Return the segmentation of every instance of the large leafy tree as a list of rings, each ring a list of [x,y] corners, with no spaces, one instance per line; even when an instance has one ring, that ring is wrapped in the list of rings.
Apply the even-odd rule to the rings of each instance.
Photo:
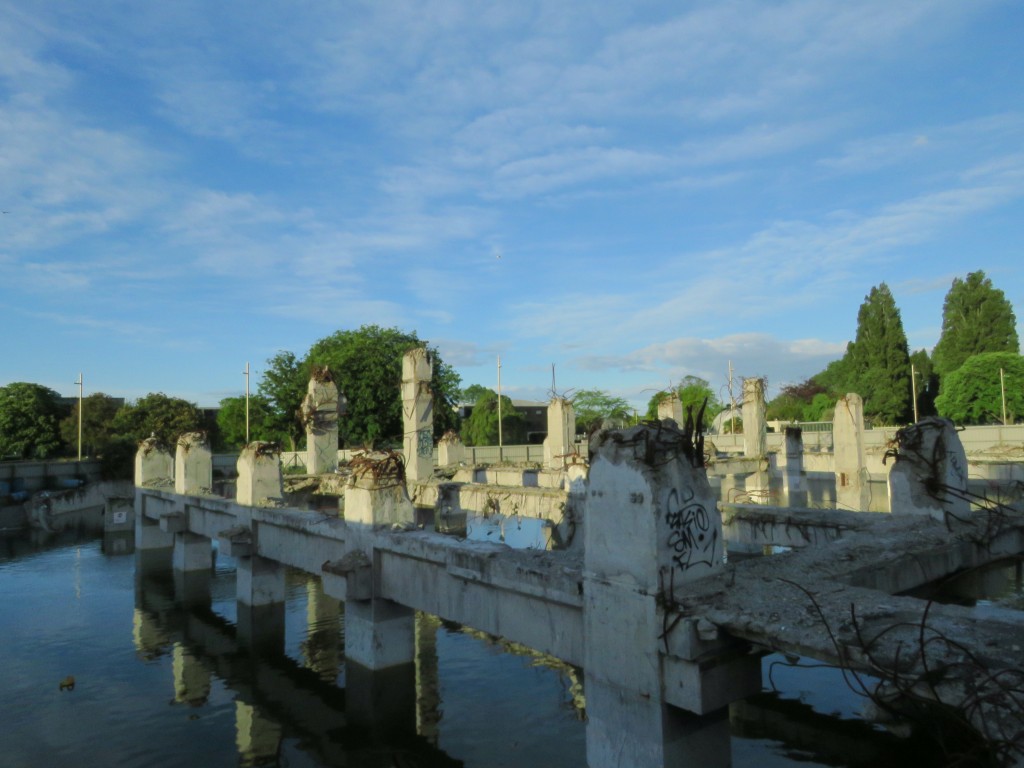
[[[401,445],[404,428],[401,397],[402,359],[406,351],[425,344],[415,334],[369,324],[356,330],[338,331],[314,343],[303,362],[307,365],[327,365],[339,389],[347,401],[347,413],[339,420],[339,437],[347,445],[383,444]],[[442,360],[436,349],[428,348],[433,358],[433,418],[435,438],[458,426],[455,407],[459,394],[460,378],[453,368]]]
[[[127,403],[118,410],[113,423],[116,434],[137,442],[154,435],[160,442],[172,447],[182,433],[202,430],[203,422],[202,414],[195,405],[179,398],[170,397],[162,393],[150,393],[133,403]]]
[[[219,448],[235,450],[242,448],[246,442],[246,396],[223,398],[216,416],[219,435]],[[248,406],[249,414],[249,441],[257,440],[278,442],[282,436],[274,430],[274,414],[268,400],[260,394],[250,395]]]
[[[498,426],[498,394],[489,391],[484,393],[477,401],[469,417],[462,426],[462,439],[467,445],[480,446],[497,445],[499,441]],[[501,442],[505,445],[521,444],[526,442],[526,422],[522,414],[515,410],[510,398],[503,395],[501,399]]]
[[[121,400],[97,391],[81,400],[81,420],[82,450],[85,455],[101,455],[115,436],[114,419],[121,405]],[[79,422],[79,401],[76,400],[69,415],[60,422],[60,432],[65,443],[70,447],[77,447]]]
[[[993,352],[976,355],[969,358],[956,370],[944,377],[941,394],[934,401],[939,414],[960,424],[983,424],[1002,423],[1002,393],[1005,388],[1007,422],[1014,423],[1024,415],[1024,356],[1008,352]],[[1000,369],[1003,373],[1003,382],[1000,381]]]
[[[460,403],[472,405],[476,403],[483,396],[488,393],[494,393],[494,390],[479,384],[473,384],[461,390],[459,394]]]
[[[22,459],[45,459],[55,454],[61,446],[59,422],[62,415],[57,392],[38,384],[22,382],[15,382],[0,388],[0,457],[14,457]]]
[[[690,408],[695,418],[702,404],[707,401],[703,422],[703,429],[709,429],[714,418],[723,408],[708,381],[696,376],[690,375],[684,377],[674,391],[679,395],[684,417]],[[649,420],[657,419],[658,407],[663,400],[670,396],[671,391],[661,391],[652,396],[649,402],[645,417]]]
[[[854,390],[864,398],[865,415],[883,423],[893,424],[907,421],[912,413],[909,351],[900,313],[887,284],[883,283],[871,290],[859,310],[856,339],[848,350],[850,369],[853,375]]]
[[[299,411],[307,390],[310,369],[308,364],[298,359],[293,352],[282,350],[267,360],[266,369],[263,373],[258,388],[258,394],[266,400],[270,412],[266,424],[270,431],[289,441],[291,450],[296,450],[304,435],[305,429],[299,416]]]
[[[613,396],[602,390],[592,389],[581,389],[571,397],[577,430],[587,433],[603,426],[621,426],[630,418],[631,410],[628,402],[622,398]]]
[[[941,336],[932,354],[934,368],[940,379],[956,370],[971,356],[987,352],[1007,352],[1018,354],[1020,350],[1015,317],[1012,307],[1002,291],[994,287],[982,270],[968,274],[965,280],[955,278],[945,298]]]
[[[813,378],[794,384],[790,384],[782,387],[778,395],[768,403],[766,411],[768,420],[793,421],[813,421],[818,419],[810,417],[812,409],[816,414],[820,409],[817,405],[813,405],[815,397],[826,393],[826,388]]]
[[[914,352],[910,355],[910,360],[913,367],[912,374],[915,379],[914,388],[911,392],[916,391],[918,410],[918,418],[936,415],[935,400],[939,390],[939,379],[935,372],[933,363],[926,350],[922,349]]]

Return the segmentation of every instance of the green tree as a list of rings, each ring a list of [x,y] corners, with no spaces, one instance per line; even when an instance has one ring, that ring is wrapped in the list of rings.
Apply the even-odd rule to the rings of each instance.
[[[766,415],[769,420],[789,421],[790,422],[814,420],[809,415],[814,398],[820,394],[825,393],[825,389],[814,377],[799,383],[787,385],[782,388],[779,394],[767,404]]]
[[[60,394],[36,383],[16,382],[0,388],[0,457],[15,457],[21,459],[45,459],[55,454],[61,447],[59,422],[62,415],[59,403]]]
[[[246,442],[246,399],[244,395],[222,399],[217,414],[217,423],[219,435],[219,448],[234,450],[242,449]],[[268,400],[259,393],[249,397],[249,440],[279,442],[282,436],[273,429],[274,414]]]
[[[883,283],[871,290],[859,310],[856,338],[848,353],[853,356],[850,362],[854,377],[854,391],[863,397],[865,416],[882,423],[893,424],[908,421],[912,413],[909,351],[900,313],[887,284]]]
[[[497,394],[491,389],[479,384],[473,384],[466,388],[461,390],[459,397],[460,402],[464,404],[473,405],[484,395],[488,393]]]
[[[328,365],[340,391],[347,399],[347,413],[339,420],[339,436],[346,445],[382,443],[401,445],[404,428],[401,397],[402,357],[409,349],[425,345],[415,334],[371,325],[352,331],[339,331],[316,342],[307,353],[304,365]],[[458,426],[455,406],[460,390],[460,377],[440,356],[435,349],[428,347],[433,359],[433,374],[432,379],[434,436],[438,437]]]
[[[95,456],[102,454],[114,436],[114,418],[121,405],[120,400],[98,391],[82,399],[82,454]],[[60,422],[61,437],[69,448],[77,451],[79,411],[79,403],[76,399],[69,415]]]
[[[1024,356],[1008,352],[991,352],[973,356],[967,359],[963,365],[943,378],[942,392],[934,401],[939,414],[960,424],[985,424],[1002,423],[1002,388],[1000,378],[1000,368],[1003,372],[1006,398],[1007,422],[1014,423],[1024,415]]]
[[[958,369],[971,356],[988,352],[1008,352],[1016,354],[1020,352],[1014,312],[1003,291],[996,289],[982,271],[968,273],[966,280],[955,278],[945,298],[941,336],[932,354],[934,368],[940,379]]]
[[[707,400],[707,405],[704,412],[703,427],[706,431],[710,427],[714,418],[723,408],[717,397],[710,387],[709,382],[699,377],[689,375],[684,377],[675,391],[678,395],[682,406],[684,421],[690,408],[695,418],[702,404]],[[657,419],[658,407],[663,400],[671,395],[669,391],[662,391],[657,393],[650,399],[645,417],[648,421]]]
[[[203,415],[195,405],[179,398],[170,397],[162,393],[150,393],[133,403],[127,403],[118,410],[113,423],[114,431],[119,435],[137,443],[153,435],[160,441],[169,446],[174,446],[179,436],[183,433],[202,430]]]
[[[631,409],[627,401],[620,397],[613,396],[602,390],[590,389],[583,389],[576,392],[571,399],[574,411],[577,430],[588,433],[603,426],[622,426],[630,419]]]
[[[299,412],[307,391],[310,370],[309,365],[297,359],[294,353],[283,349],[267,360],[266,366],[257,389],[260,396],[266,399],[270,412],[267,426],[271,432],[289,441],[291,450],[295,452],[305,433],[305,429],[299,416]]]
[[[917,397],[918,413],[919,418],[936,415],[935,400],[939,390],[939,379],[934,370],[933,363],[926,350],[922,349],[914,352],[910,355],[910,360],[913,367],[912,373],[916,380],[915,385]]]
[[[812,377],[813,380],[832,396],[834,402],[840,397],[856,390],[856,372],[853,365],[853,354],[854,342],[849,342],[842,358],[830,362],[823,371]]]
[[[462,426],[462,440],[466,445],[477,446],[498,445],[498,395],[493,392],[487,392],[477,401],[469,417]],[[503,395],[501,401],[502,444],[507,445],[521,444],[526,442],[526,427],[525,418],[514,407],[511,399]]]

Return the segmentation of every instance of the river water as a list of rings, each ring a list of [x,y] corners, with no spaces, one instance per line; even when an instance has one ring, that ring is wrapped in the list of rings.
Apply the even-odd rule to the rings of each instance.
[[[234,561],[216,556],[207,601],[187,608],[174,601],[174,585],[168,578],[139,577],[131,539],[64,533],[0,538],[0,766],[371,766],[408,768],[412,766],[529,767],[586,765],[583,675],[579,670],[425,615],[417,616],[415,725],[406,728],[359,724],[345,709],[344,608],[322,594],[315,577],[289,572],[283,643],[276,650],[249,650],[239,640]],[[765,692],[734,705],[730,710],[732,766],[922,766],[919,748],[859,719],[862,702],[834,668],[793,666],[779,655],[764,659]]]

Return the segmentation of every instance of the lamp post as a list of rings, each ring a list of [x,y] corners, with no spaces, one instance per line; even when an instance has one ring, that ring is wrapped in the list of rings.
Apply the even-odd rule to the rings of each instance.
[[[78,461],[81,462],[82,458],[82,422],[83,400],[83,377],[81,371],[76,382],[79,388],[79,402],[77,432],[77,438],[78,444],[77,453]]]
[[[245,412],[246,446],[248,446],[250,439],[250,366],[248,360],[243,374],[246,380],[246,389]]]
[[[1007,423],[1006,404],[1005,385],[1004,370],[1001,366],[1000,371],[1001,401],[1002,407],[1002,420],[1004,427]]]
[[[911,362],[912,386],[912,393],[913,405],[914,421],[916,424],[919,420],[918,415],[918,408],[916,384],[916,377],[917,373],[914,364]]]
[[[501,378],[501,367],[500,354],[497,357],[497,384],[498,406],[497,412],[498,414],[499,464],[503,459],[503,444],[502,421]]]

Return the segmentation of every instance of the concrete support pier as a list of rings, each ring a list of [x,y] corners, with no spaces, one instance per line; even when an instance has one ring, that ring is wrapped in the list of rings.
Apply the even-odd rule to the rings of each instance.
[[[239,504],[251,506],[271,506],[282,501],[283,489],[280,461],[280,448],[274,443],[255,441],[246,446],[239,457],[236,464],[238,474],[236,490],[236,498]]]
[[[544,441],[544,467],[553,470],[561,470],[565,468],[568,455],[572,453],[575,437],[575,418],[573,406],[570,400],[560,397],[554,397],[549,403],[547,411],[547,436]]]
[[[283,652],[285,635],[285,623],[286,571],[284,566],[275,561],[254,555],[238,558],[236,585],[239,639],[246,647]]]
[[[320,366],[313,369],[307,388],[307,393],[301,408],[301,415],[306,427],[307,445],[306,466],[308,475],[318,475],[336,472],[338,465],[338,441],[339,393],[331,373],[327,366]]]
[[[803,449],[802,430],[798,427],[785,427],[785,464],[782,477],[783,487],[787,505],[794,507],[806,507],[808,495],[806,479],[803,470]]]
[[[426,348],[418,347],[407,352],[403,357],[401,390],[403,405],[404,427],[403,445],[406,464],[406,478],[411,489],[417,483],[429,479],[433,474],[433,399],[431,386],[432,372],[432,357]]]
[[[932,416],[896,432],[896,449],[893,456],[894,462],[888,477],[889,507],[894,515],[925,515],[945,523],[967,522],[971,513],[967,493],[967,460],[962,444],[951,421]]]
[[[732,700],[747,694],[750,684],[760,685],[759,662],[740,661],[735,674],[719,675],[720,684],[712,686],[692,652],[690,661],[661,655],[671,644],[664,630],[672,623],[671,610],[689,582],[724,569],[721,518],[703,467],[702,436],[667,427],[656,430],[641,425],[626,431],[605,433],[593,442],[585,531],[584,632],[586,637],[587,757],[590,768],[685,765],[726,766],[730,763],[729,723],[723,708]],[[682,670],[688,685],[670,688],[665,683],[666,666],[671,663],[674,673]],[[682,623],[680,638],[688,638],[687,621]]]
[[[763,378],[743,378],[743,400],[742,408],[744,455],[749,458],[758,460],[757,468],[746,480],[745,491],[753,503],[766,503],[769,499],[770,484],[767,458],[767,431],[765,389],[765,382]]]
[[[854,511],[868,511],[870,499],[869,476],[866,466],[864,440],[864,416],[862,399],[858,394],[850,393],[838,400],[835,409],[833,431],[836,495],[837,508]]]
[[[177,440],[175,463],[175,492],[184,495],[210,494],[212,485],[212,455],[205,432],[189,432],[181,435]]]

